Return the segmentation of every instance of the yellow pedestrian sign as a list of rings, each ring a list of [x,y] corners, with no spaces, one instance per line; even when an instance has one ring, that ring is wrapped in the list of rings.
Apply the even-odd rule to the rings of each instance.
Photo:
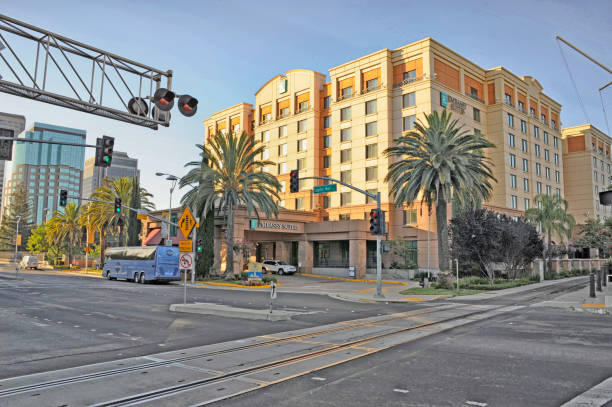
[[[192,252],[193,250],[193,244],[192,240],[180,240],[179,243],[179,251],[182,253],[186,252],[184,253]]]
[[[187,238],[192,230],[196,223],[194,218],[191,213],[188,207],[186,207],[178,222],[178,225],[185,238]]]

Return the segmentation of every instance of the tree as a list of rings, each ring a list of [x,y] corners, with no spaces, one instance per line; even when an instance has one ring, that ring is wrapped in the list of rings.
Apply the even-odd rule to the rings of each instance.
[[[394,197],[396,206],[413,203],[420,198],[430,211],[433,205],[436,209],[436,216],[438,243],[438,261],[440,270],[444,273],[448,268],[448,242],[447,203],[453,198],[452,191],[460,201],[488,199],[492,188],[491,181],[495,180],[489,166],[490,160],[484,156],[483,150],[495,146],[482,136],[471,134],[460,125],[457,120],[451,120],[451,114],[443,110],[442,114],[435,112],[425,116],[426,123],[416,122],[414,130],[397,139],[395,145],[385,150],[384,155],[397,160],[390,165],[385,181],[391,183],[391,192]],[[448,286],[450,280],[445,272],[442,276]]]
[[[136,246],[140,245],[139,234],[142,226],[139,219],[137,217],[137,213],[134,211],[129,211],[128,218],[128,246]],[[140,209],[141,205],[140,194],[140,186],[138,177],[134,177],[132,180],[132,184],[131,197],[129,202],[129,206],[135,209]]]
[[[517,274],[524,269],[537,258],[542,256],[543,250],[543,243],[535,227],[528,223],[522,218],[514,220],[505,215],[500,218],[502,225],[500,240],[499,262],[505,264],[507,271],[512,278],[516,278]]]
[[[54,215],[48,222],[48,233],[51,237],[52,243],[56,244],[67,243],[68,247],[68,264],[72,265],[74,247],[80,245],[82,234],[82,222],[81,224],[82,208],[80,205],[69,201],[63,211],[56,211]]]
[[[42,223],[37,227],[32,230],[27,242],[27,247],[28,252],[35,254],[42,253],[46,253],[49,249],[50,245],[47,236],[48,229],[46,223]]]
[[[562,239],[570,236],[575,225],[575,220],[572,215],[567,213],[568,205],[567,201],[557,195],[548,195],[542,194],[535,197],[536,206],[529,209],[525,212],[525,218],[535,226],[539,226],[542,233],[547,237],[547,248],[546,252],[547,262],[547,270],[549,273],[552,269],[552,237],[553,233]]]
[[[5,250],[14,250],[15,246],[17,220],[19,217],[19,233],[22,237],[19,249],[22,250],[25,248],[32,225],[32,210],[31,202],[27,194],[27,190],[23,184],[18,184],[8,198],[8,204],[0,225],[0,249]]]
[[[575,241],[575,245],[585,248],[597,248],[601,257],[605,256],[610,242],[611,232],[609,228],[597,218],[588,218],[583,225],[578,226],[581,236],[579,239]]]
[[[219,132],[209,139],[206,146],[199,145],[201,161],[192,161],[185,165],[193,168],[181,180],[181,186],[197,183],[198,186],[187,192],[182,199],[182,203],[194,207],[205,217],[209,217],[213,209],[219,214],[223,213],[226,225],[226,279],[233,279],[234,267],[234,211],[241,205],[245,206],[250,217],[253,212],[259,220],[261,210],[269,218],[278,215],[278,207],[276,203],[279,199],[278,192],[280,184],[274,176],[264,171],[265,166],[275,164],[269,161],[261,161],[256,158],[263,154],[264,146],[256,143],[255,138],[243,131],[240,135],[230,132],[226,134]]]

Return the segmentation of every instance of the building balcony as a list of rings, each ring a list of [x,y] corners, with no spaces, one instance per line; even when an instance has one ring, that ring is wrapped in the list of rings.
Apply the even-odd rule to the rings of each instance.
[[[288,117],[291,115],[288,113],[284,113],[286,114],[281,114],[277,115],[276,120],[280,120]]]
[[[479,98],[478,95],[470,94],[472,93],[465,92],[465,95],[468,96],[473,99],[479,102],[484,104],[485,102],[484,100]]]
[[[394,83],[393,86],[394,89],[420,81],[426,78],[426,75],[422,75],[412,78],[408,78],[400,82]]]
[[[338,96],[337,100],[335,101],[339,102],[345,100],[351,99],[354,95],[354,94],[350,93],[352,94],[346,95],[342,95]]]
[[[295,114],[300,114],[308,111],[312,109],[310,107],[306,107],[308,108],[300,109],[296,110]]]

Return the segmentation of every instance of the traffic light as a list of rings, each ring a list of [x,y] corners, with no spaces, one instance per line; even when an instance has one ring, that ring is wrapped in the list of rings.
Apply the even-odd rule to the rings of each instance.
[[[290,193],[294,193],[299,191],[299,171],[297,170],[292,170],[290,173]]]
[[[178,102],[178,107],[180,112],[185,116],[190,117],[196,114],[197,108],[198,100],[190,95],[180,95]]]
[[[59,205],[62,207],[66,207],[67,203],[67,195],[68,191],[66,190],[60,190],[60,194]]]
[[[108,167],[111,165],[114,146],[114,138],[107,136],[103,136],[102,141],[102,156],[101,160],[104,167]]]
[[[115,204],[114,202],[115,209],[115,213],[120,213],[121,211],[121,206],[122,202],[121,198],[115,198]]]
[[[153,98],[154,103],[157,108],[163,111],[170,111],[174,105],[175,93],[167,89],[163,88],[160,88],[155,91]]]
[[[202,239],[197,239],[196,246],[197,253],[201,253],[203,250],[203,244]]]
[[[381,213],[380,209],[372,209],[370,212],[370,234],[373,235],[382,235],[382,229],[381,225],[382,225]]]

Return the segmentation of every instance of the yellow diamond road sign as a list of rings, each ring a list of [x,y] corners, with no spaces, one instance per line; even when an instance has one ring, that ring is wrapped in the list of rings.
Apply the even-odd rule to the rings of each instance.
[[[183,235],[183,236],[187,238],[192,230],[196,223],[194,218],[191,213],[188,207],[186,207],[178,222],[179,227]]]

